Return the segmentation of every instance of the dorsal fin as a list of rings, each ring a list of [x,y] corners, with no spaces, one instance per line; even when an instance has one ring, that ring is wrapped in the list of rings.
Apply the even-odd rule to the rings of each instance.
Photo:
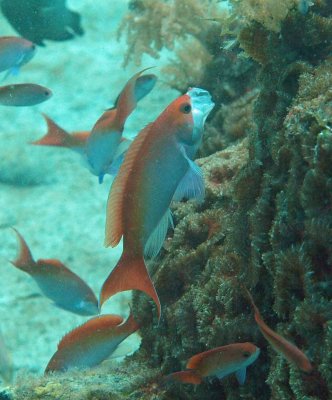
[[[88,337],[94,333],[98,330],[102,330],[106,329],[113,328],[119,325],[123,322],[123,317],[116,315],[109,314],[96,317],[89,320],[83,324],[77,327],[65,335],[61,340],[58,345],[58,350],[65,348],[79,341]]]
[[[226,351],[228,346],[222,346],[220,347],[219,347],[199,353],[191,357],[188,361],[186,367],[188,369],[197,369],[202,361],[204,359],[216,353],[220,353],[224,351]]]
[[[123,234],[123,196],[126,190],[127,181],[143,145],[151,130],[152,124],[150,124],[142,130],[134,140],[127,152],[118,174],[115,179],[112,185],[107,203],[105,237],[105,246],[115,247],[119,242]]]

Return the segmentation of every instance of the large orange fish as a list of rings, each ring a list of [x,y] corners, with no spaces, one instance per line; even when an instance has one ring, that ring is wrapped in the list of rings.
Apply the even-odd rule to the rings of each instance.
[[[298,347],[291,343],[271,329],[272,328],[268,327],[262,318],[260,313],[249,291],[245,288],[246,291],[251,303],[254,313],[255,320],[261,332],[265,338],[278,353],[283,355],[288,361],[296,366],[303,371],[307,372],[311,372],[313,368],[309,360],[306,356]]]
[[[122,341],[140,328],[131,313],[127,320],[124,323],[122,317],[115,315],[105,315],[99,316],[88,321],[82,325],[76,328],[63,337],[58,346],[58,349],[49,362],[46,368],[45,372],[58,371],[65,371],[71,368],[78,368],[83,369],[92,367],[97,365],[112,355]]]
[[[208,92],[197,88],[193,88],[170,104],[160,116],[137,135],[128,151],[118,174],[111,188],[107,208],[106,234],[105,245],[115,247],[123,236],[123,250],[121,258],[114,269],[103,284],[100,296],[100,306],[110,297],[121,291],[132,290],[141,290],[153,299],[157,306],[160,317],[160,304],[159,299],[148,273],[144,260],[144,253],[154,256],[158,253],[164,241],[168,227],[173,224],[169,207],[173,198],[201,196],[204,191],[204,183],[200,168],[187,156],[187,151],[191,151],[201,140],[205,120],[214,105]]]
[[[104,112],[95,124],[87,141],[86,152],[88,162],[92,173],[98,176],[100,183],[103,179],[103,176],[107,173],[114,174],[114,169],[116,172],[122,160],[123,154],[128,148],[131,142],[122,137],[125,123],[128,117],[136,107],[138,102],[152,90],[156,82],[157,78],[154,74],[140,75],[145,71],[151,68],[146,68],[134,75],[127,83],[116,99],[114,107]]]
[[[187,370],[176,372],[167,376],[167,380],[171,379],[185,383],[200,384],[204,378],[214,376],[221,379],[230,374],[235,373],[237,379],[240,384],[244,384],[246,376],[246,368],[256,360],[259,355],[260,351],[254,344],[246,342],[247,343],[236,343],[212,349],[198,354],[190,358],[186,366]]]
[[[84,156],[85,153],[85,148],[87,139],[90,134],[90,131],[85,131],[75,132],[70,134],[65,130],[57,124],[49,117],[45,114],[42,114],[47,124],[47,133],[41,138],[35,141],[31,142],[31,144],[36,145],[47,146],[64,147],[70,149],[79,153]]]
[[[34,261],[30,250],[24,239],[17,230],[13,229],[16,233],[20,248],[20,251],[17,259],[11,262],[14,266],[30,275],[34,279],[44,295],[53,301],[56,306],[80,315],[94,315],[98,314],[98,302],[96,297],[91,288],[78,276],[70,270],[57,259],[41,259]]]

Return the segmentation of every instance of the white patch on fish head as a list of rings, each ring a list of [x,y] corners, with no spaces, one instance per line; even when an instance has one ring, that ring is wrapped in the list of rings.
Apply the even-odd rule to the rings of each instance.
[[[209,92],[203,89],[197,88],[190,88],[187,93],[191,100],[192,112],[194,126],[193,133],[193,142],[196,143],[200,141],[203,133],[204,124],[208,115],[213,108],[215,104],[212,100],[211,96]]]

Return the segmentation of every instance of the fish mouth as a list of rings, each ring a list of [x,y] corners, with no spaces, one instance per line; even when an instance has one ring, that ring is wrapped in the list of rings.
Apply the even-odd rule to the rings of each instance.
[[[210,93],[206,90],[199,88],[190,88],[187,93],[187,94],[191,99],[192,106],[193,110],[197,110],[198,111],[206,118],[215,105],[215,104],[212,100]]]
[[[194,144],[201,140],[205,121],[208,115],[213,108],[215,104],[212,100],[211,96],[209,92],[203,89],[199,88],[190,88],[187,93],[191,100],[193,121],[194,126],[193,133],[193,137],[192,137]]]

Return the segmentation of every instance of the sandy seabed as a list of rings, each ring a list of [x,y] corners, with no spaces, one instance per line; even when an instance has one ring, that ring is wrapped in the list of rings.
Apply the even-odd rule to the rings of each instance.
[[[144,56],[142,66],[130,65],[124,69],[122,65],[126,47],[124,41],[116,41],[116,33],[119,23],[127,8],[127,1],[89,0],[68,1],[68,7],[81,13],[85,35],[66,42],[47,42],[47,46],[39,49],[31,62],[23,67],[18,77],[10,77],[2,84],[32,82],[49,87],[53,92],[53,96],[48,102],[29,108],[0,107],[0,273],[2,286],[0,299],[1,329],[6,343],[12,355],[16,373],[25,371],[40,374],[55,351],[59,340],[67,332],[88,319],[57,308],[47,299],[39,295],[38,288],[29,276],[13,267],[8,261],[16,258],[17,248],[16,239],[10,227],[15,226],[26,239],[35,258],[57,258],[88,282],[98,296],[101,285],[120,255],[121,246],[115,249],[105,249],[103,245],[105,218],[105,208],[111,180],[108,176],[101,186],[82,164],[78,155],[63,149],[30,146],[29,142],[38,138],[47,131],[41,112],[46,113],[68,131],[89,130],[105,109],[111,106],[113,101],[128,79],[137,71],[148,66],[162,66],[167,60],[167,54],[157,61]],[[125,135],[131,137],[162,111],[167,104],[177,96],[176,92],[159,83],[149,96],[141,101],[136,111],[127,121]],[[121,294],[104,307],[102,312],[128,314],[128,295]],[[2,35],[17,35],[5,19],[0,15]],[[155,68],[155,74],[161,77],[160,68]]]

